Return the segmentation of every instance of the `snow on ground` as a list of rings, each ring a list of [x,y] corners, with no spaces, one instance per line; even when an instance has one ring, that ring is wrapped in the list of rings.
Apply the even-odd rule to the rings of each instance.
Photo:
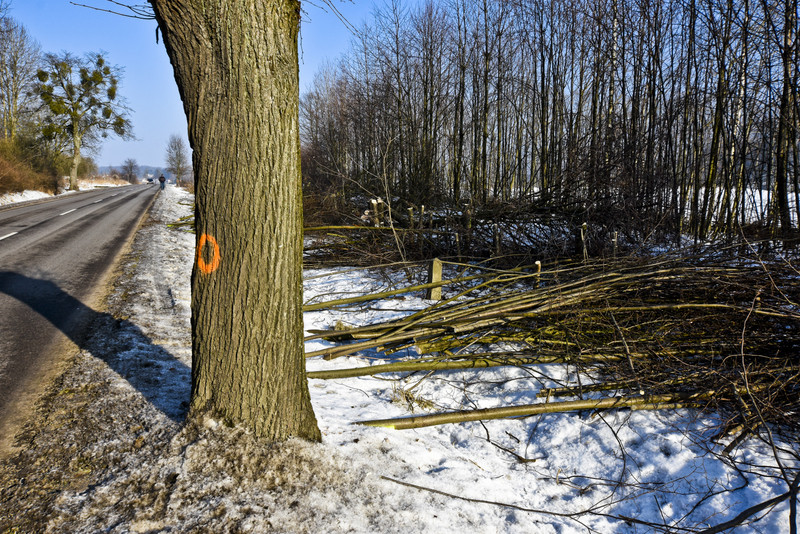
[[[22,202],[52,198],[54,195],[45,192],[32,190],[15,193],[8,193],[0,196],[0,206],[8,205]],[[83,191],[100,188],[115,187],[126,185],[130,185],[117,179],[91,178],[93,179],[79,180],[79,189]],[[71,193],[69,190],[61,194],[67,194]]]
[[[193,424],[182,423],[190,390],[190,281],[194,234],[164,225],[191,213],[191,195],[170,185],[155,199],[150,222],[140,230],[119,283],[109,300],[118,324],[97,346],[87,345],[82,365],[98,367],[113,396],[102,408],[110,426],[129,419],[113,438],[90,446],[92,457],[106,455],[108,470],[96,484],[62,491],[47,530],[54,532],[475,532],[486,533],[651,532],[641,521],[669,526],[700,528],[731,519],[747,508],[788,491],[775,466],[775,454],[793,468],[792,460],[755,439],[747,442],[728,460],[710,440],[714,418],[685,412],[624,411],[601,414],[553,414],[524,419],[478,422],[401,431],[352,424],[358,421],[445,410],[538,402],[534,394],[542,388],[575,380],[573,369],[556,365],[481,370],[480,381],[474,371],[451,371],[429,377],[422,374],[310,381],[311,398],[324,439],[321,446],[295,441],[277,446],[264,446],[243,430],[227,428],[211,420]],[[304,299],[307,303],[385,288],[382,275],[372,270],[307,270]],[[400,316],[427,305],[421,298],[405,296],[347,310],[307,312],[305,329],[330,328],[338,322],[357,325]],[[309,371],[386,363],[389,357],[372,351],[353,358],[308,361]],[[789,511],[785,502],[744,531],[770,533],[788,531]],[[326,341],[307,341],[308,352],[323,347]]]
[[[40,191],[27,190],[19,193],[9,193],[4,195],[0,195],[0,206],[29,201],[52,197],[54,195]]]

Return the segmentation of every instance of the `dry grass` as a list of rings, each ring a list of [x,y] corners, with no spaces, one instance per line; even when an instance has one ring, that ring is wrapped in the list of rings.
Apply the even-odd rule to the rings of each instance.
[[[96,176],[79,179],[79,187],[82,189],[102,187],[112,187],[130,185],[127,181],[114,176],[104,176]],[[68,186],[68,179],[65,185]]]
[[[180,182],[180,187],[187,191],[188,192],[194,195],[195,193],[195,186],[194,181],[186,181],[184,180]]]
[[[0,145],[0,195],[21,192],[27,190],[35,190],[55,194],[58,187],[58,181],[56,177],[51,175],[40,173],[33,170],[14,156],[13,151],[4,141]]]

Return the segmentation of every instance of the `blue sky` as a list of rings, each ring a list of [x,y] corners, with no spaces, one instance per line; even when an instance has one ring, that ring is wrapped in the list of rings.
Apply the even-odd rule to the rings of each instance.
[[[177,134],[186,139],[186,122],[172,70],[162,42],[156,43],[156,21],[131,19],[73,5],[67,0],[11,0],[11,16],[23,24],[45,53],[67,51],[76,55],[104,51],[109,62],[124,69],[120,92],[132,110],[135,141],[125,141],[109,137],[95,158],[98,164],[119,166],[126,159],[133,158],[141,165],[163,166],[167,141],[170,135]],[[312,78],[318,67],[327,60],[334,60],[347,50],[352,36],[346,26],[334,14],[317,7],[325,4],[320,0],[303,2],[304,20],[301,30],[302,42],[300,72],[301,90]],[[347,19],[357,27],[369,17],[374,5],[372,1],[356,0],[356,2],[338,1],[336,5]],[[110,3],[100,0],[76,0],[76,2],[103,7],[113,7]],[[134,0],[130,3],[142,4],[145,0]]]

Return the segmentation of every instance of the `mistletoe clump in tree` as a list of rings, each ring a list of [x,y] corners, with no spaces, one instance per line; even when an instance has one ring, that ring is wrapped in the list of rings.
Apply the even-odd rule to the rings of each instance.
[[[48,110],[42,125],[42,132],[45,138],[54,143],[62,153],[68,153],[70,143],[72,147],[72,160],[70,172],[70,189],[78,189],[77,178],[78,168],[81,162],[81,149],[112,133],[124,138],[130,136],[131,125],[128,116],[128,109],[118,94],[120,72],[118,68],[107,65],[104,57],[100,54],[90,54],[82,58],[77,57],[65,52],[60,55],[47,54],[44,59],[44,67],[38,71],[36,91]]]

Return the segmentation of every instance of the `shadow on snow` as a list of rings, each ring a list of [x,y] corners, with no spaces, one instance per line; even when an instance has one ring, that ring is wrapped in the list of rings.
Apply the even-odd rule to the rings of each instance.
[[[50,280],[33,278],[14,272],[0,271],[0,292],[13,297],[30,308],[64,334],[81,349],[86,351],[103,361],[138,391],[154,406],[175,422],[180,422],[185,419],[188,407],[191,369],[162,347],[154,343],[139,327],[127,320],[118,320],[108,313],[96,311],[68,293]]]

